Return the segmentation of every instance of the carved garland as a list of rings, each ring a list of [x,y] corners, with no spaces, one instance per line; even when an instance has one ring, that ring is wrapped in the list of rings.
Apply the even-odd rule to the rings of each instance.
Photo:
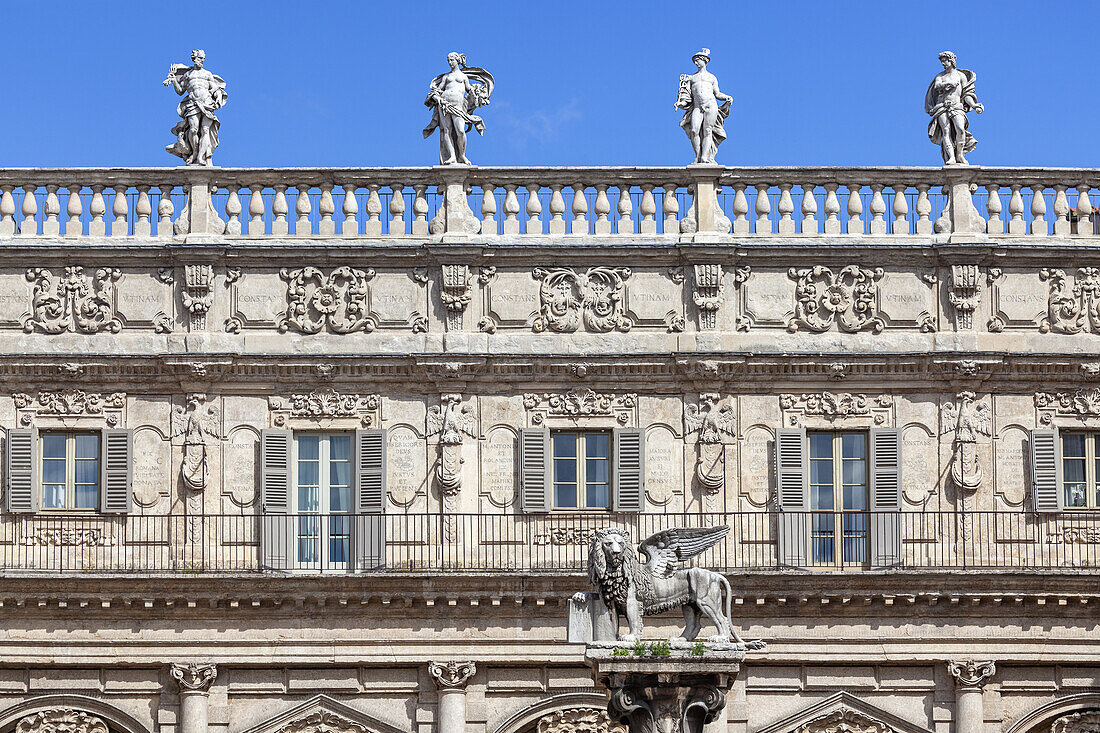
[[[454,331],[461,330],[463,315],[472,297],[472,286],[470,282],[469,269],[466,265],[442,265],[442,279],[440,285],[440,300],[446,311],[447,331]]]
[[[116,427],[122,424],[122,415],[125,405],[125,393],[117,392],[105,395],[95,392],[86,392],[77,388],[52,392],[40,392],[34,397],[26,393],[13,393],[13,399],[17,412],[19,424],[25,427],[34,426],[39,416],[64,417],[91,417],[102,416],[108,427]]]
[[[844,418],[870,418],[875,425],[888,425],[893,401],[889,395],[884,394],[872,397],[859,393],[842,393],[820,392],[822,393],[780,394],[780,406],[785,415],[784,424],[793,427],[802,425],[805,417],[812,416],[822,418],[829,422]]]
[[[1056,417],[1063,417],[1083,421],[1087,421],[1094,418],[1100,417],[1100,388],[1095,387],[1090,389],[1080,389],[1073,392],[1037,392],[1034,398],[1040,424],[1047,426],[1053,425]]]
[[[272,412],[272,424],[276,427],[284,427],[291,418],[310,420],[346,418],[356,418],[364,428],[379,424],[378,413],[381,401],[377,394],[365,395],[341,393],[332,388],[327,388],[307,393],[293,393],[285,397],[269,397],[269,407]]]
[[[973,314],[979,301],[982,290],[982,286],[979,267],[975,264],[967,265],[952,265],[948,297],[950,304],[954,310],[956,325],[959,330],[970,330],[973,326]]]
[[[627,733],[627,726],[612,721],[605,710],[590,708],[572,708],[552,712],[538,719],[536,733]]]
[[[193,331],[206,330],[206,317],[213,303],[214,295],[214,286],[213,267],[209,264],[189,264],[184,266],[185,280],[184,287],[181,292],[182,303],[190,316],[190,329]]]
[[[637,396],[634,392],[618,395],[611,393],[598,393],[591,389],[581,390],[571,390],[564,393],[524,394],[523,404],[530,414],[530,422],[534,425],[542,425],[547,417],[557,417],[572,418],[613,416],[618,424],[625,425],[630,422],[631,415],[637,403]]]
[[[15,733],[109,733],[109,728],[104,720],[89,713],[68,708],[54,708],[37,712],[21,719],[16,726]]]
[[[551,331],[561,333],[574,333],[582,328],[595,333],[626,332],[632,328],[634,322],[624,314],[625,281],[631,276],[631,269],[623,267],[593,267],[582,273],[569,268],[538,268],[531,273],[534,279],[540,281],[540,311],[532,324],[535,332]]]
[[[878,306],[878,282],[884,275],[883,268],[865,268],[850,264],[836,273],[823,265],[809,268],[789,268],[788,277],[797,281],[795,293],[795,313],[787,321],[788,330],[796,333],[801,327],[819,333],[828,331],[835,326],[842,332],[853,333],[863,331],[880,332],[886,327]]]

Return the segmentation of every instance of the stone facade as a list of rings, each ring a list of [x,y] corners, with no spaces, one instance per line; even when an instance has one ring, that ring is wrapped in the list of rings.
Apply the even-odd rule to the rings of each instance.
[[[1066,512],[1055,430],[1090,432],[1100,419],[1100,323],[1095,290],[1100,254],[1089,216],[1096,171],[995,169],[757,169],[491,170],[449,166],[447,171],[156,169],[132,171],[0,171],[0,422],[7,430],[0,563],[4,570],[0,730],[135,733],[521,733],[616,732],[584,661],[584,645],[565,643],[570,596],[586,587],[584,560],[595,528],[622,525],[636,540],[667,526],[729,524],[731,534],[701,562],[726,572],[734,589],[733,618],[744,636],[769,642],[742,663],[713,733],[815,731],[1086,731],[1100,712],[1095,580],[1100,524],[1088,511]],[[850,562],[817,546],[804,431],[866,435],[867,498]],[[322,433],[352,436],[351,519],[313,524],[348,545],[317,560],[302,548],[293,439]],[[611,436],[608,511],[559,511],[545,473],[547,435],[588,431]],[[41,439],[45,433],[101,435],[103,466],[96,509],[63,513],[43,508]],[[959,196],[958,177],[984,188],[986,233],[955,232],[933,185]],[[678,633],[676,617],[647,619],[647,637]],[[187,212],[187,231],[173,235],[171,225]],[[1011,191],[1002,221],[1000,188]]]

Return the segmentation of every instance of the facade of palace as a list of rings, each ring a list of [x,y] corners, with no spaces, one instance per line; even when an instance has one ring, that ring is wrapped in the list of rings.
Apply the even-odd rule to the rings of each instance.
[[[0,733],[606,733],[617,729],[584,661],[586,560],[595,529],[622,526],[635,542],[668,527],[730,526],[729,536],[696,560],[730,579],[733,621],[743,636],[768,642],[741,664],[714,733],[1081,732],[1100,725],[1100,230],[1093,208],[1100,170],[1024,168],[483,168],[455,165],[426,168],[256,169],[0,169],[0,424],[5,428],[0,553]],[[676,613],[647,618],[646,639],[679,634]]]

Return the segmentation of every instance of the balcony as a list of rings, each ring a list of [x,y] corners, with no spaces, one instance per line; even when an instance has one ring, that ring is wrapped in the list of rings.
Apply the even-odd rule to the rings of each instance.
[[[1073,573],[1100,573],[1100,511],[1047,514],[1024,512],[779,513],[761,512],[686,514],[586,514],[572,513],[499,515],[457,514],[319,515],[145,515],[113,516],[86,514],[6,515],[0,524],[0,572],[9,576],[27,574],[349,574],[445,573],[562,575],[584,573],[592,532],[611,525],[625,529],[636,542],[666,528],[729,525],[729,537],[696,559],[696,564],[728,573],[759,573],[783,571],[1023,571]]]

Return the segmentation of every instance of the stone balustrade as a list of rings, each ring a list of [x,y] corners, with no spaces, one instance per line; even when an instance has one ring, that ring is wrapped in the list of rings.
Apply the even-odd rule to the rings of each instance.
[[[545,236],[626,236],[708,241],[724,236],[925,236],[961,233],[999,237],[1100,235],[1100,201],[1092,201],[1100,181],[1100,169],[958,167],[954,168],[884,167],[841,168],[692,166],[685,168],[332,168],[324,169],[154,168],[132,169],[0,169],[0,237],[170,237],[184,234],[257,238],[301,237],[410,238]],[[950,216],[951,185],[969,186],[979,224],[961,228]],[[447,186],[466,193],[444,212]],[[214,216],[188,217],[184,210],[198,203]]]

